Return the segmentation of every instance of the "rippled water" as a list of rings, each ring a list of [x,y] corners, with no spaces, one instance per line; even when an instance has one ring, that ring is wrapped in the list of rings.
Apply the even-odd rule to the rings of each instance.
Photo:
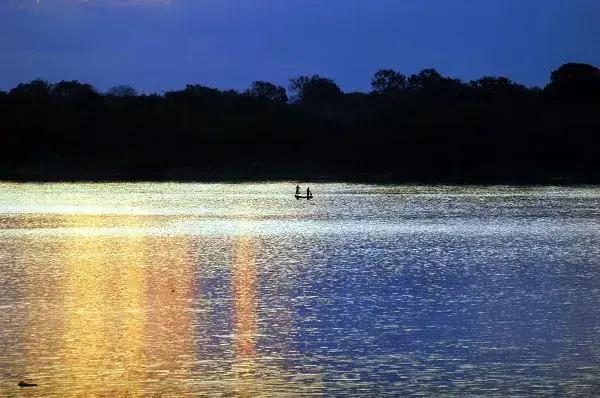
[[[393,187],[333,184],[314,184],[314,201],[296,201],[291,194],[296,184],[0,184],[0,396],[305,396],[309,395],[404,396],[416,395],[491,396],[600,395],[600,188],[422,187]],[[39,384],[31,389],[17,387],[20,380]]]

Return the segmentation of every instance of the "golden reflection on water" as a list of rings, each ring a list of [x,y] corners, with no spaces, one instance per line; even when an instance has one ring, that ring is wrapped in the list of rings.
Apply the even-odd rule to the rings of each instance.
[[[234,335],[235,353],[236,359],[240,362],[247,362],[253,359],[256,355],[256,336],[258,331],[257,320],[258,315],[257,278],[257,274],[253,242],[252,238],[245,237],[237,240],[234,245],[233,272],[234,319]]]
[[[257,275],[254,244],[251,237],[242,237],[235,240],[233,251],[232,275],[234,336],[234,344],[235,360],[234,367],[236,383],[235,387],[236,393],[243,397],[255,395],[257,391],[256,384],[256,338],[258,331],[258,304]]]
[[[144,259],[144,238],[134,237],[121,241],[85,238],[72,240],[60,254],[64,265],[65,287],[63,294],[65,326],[63,337],[65,348],[63,362],[66,380],[91,393],[98,391],[105,387],[101,381],[103,378],[128,380],[127,383],[110,384],[117,386],[111,393],[124,393],[133,390],[139,390],[139,379],[135,374],[140,372],[139,364],[143,362],[144,350],[144,338],[146,331],[146,314],[141,310],[147,306],[147,287],[142,266]],[[92,374],[100,376],[96,379],[88,377]],[[135,252],[135,256],[123,254]],[[106,253],[114,253],[107,257]]]
[[[0,215],[0,231],[5,233],[6,240],[0,242],[0,256],[11,261],[0,276],[5,284],[4,303],[17,303],[3,309],[2,323],[15,319],[6,335],[0,334],[0,359],[9,358],[9,367],[3,371],[0,365],[0,395],[57,397],[78,396],[120,397],[127,396],[195,396],[199,395],[270,396],[293,395],[307,385],[296,384],[293,379],[296,375],[282,368],[293,327],[293,312],[286,303],[278,302],[289,285],[290,274],[276,267],[260,268],[261,238],[252,234],[254,220],[250,215],[240,219],[238,226],[243,233],[232,233],[233,240],[196,233],[173,233],[170,227],[183,219],[197,221],[202,219],[195,216],[138,215],[96,211],[95,194],[86,199],[86,211],[12,214]],[[260,298],[260,272],[268,272],[268,292]],[[22,380],[38,383],[37,389],[21,390],[15,385]],[[316,379],[307,392],[321,388]],[[270,247],[268,254],[273,256],[278,248]],[[252,215],[252,209],[238,210]]]
[[[213,280],[208,288],[226,292],[230,283],[231,306],[223,308],[227,313],[216,312],[217,319],[206,318],[213,304],[203,298],[199,281],[217,271],[223,259],[208,257],[208,262],[198,261],[199,253],[229,246],[211,246],[198,236],[147,236],[142,234],[100,235],[88,231],[112,228],[116,218],[96,215],[52,216],[41,223],[46,228],[80,228],[81,234],[53,235],[40,239],[28,237],[15,240],[2,248],[23,263],[24,296],[26,321],[22,322],[18,346],[8,348],[15,357],[23,350],[21,362],[13,364],[14,374],[11,378],[11,392],[50,397],[79,396],[121,397],[128,396],[196,396],[200,393],[242,396],[289,395],[291,375],[271,362],[264,362],[258,348],[258,338],[265,332],[277,334],[275,330],[261,331],[260,318],[261,301],[257,260],[259,241],[253,236],[236,237],[231,245],[230,267],[231,279]],[[222,340],[219,347],[205,346],[207,333],[215,333],[214,323],[226,325],[229,316],[231,340]],[[292,321],[289,313],[283,310],[267,315],[277,321],[279,333],[288,333]],[[129,216],[120,219],[119,223],[126,228],[144,224],[147,220]],[[19,391],[15,384],[22,379],[33,381],[40,385],[35,390]],[[224,357],[216,358],[214,354],[222,349]]]
[[[280,308],[277,312],[271,308],[267,308],[269,319],[278,326],[272,325],[270,330],[261,330],[260,314],[261,302],[259,280],[259,274],[256,260],[259,242],[252,236],[240,236],[234,242],[232,250],[233,339],[234,362],[232,366],[232,385],[225,389],[235,396],[244,397],[271,396],[305,396],[318,394],[323,385],[317,380],[313,378],[312,385],[303,384],[294,379],[299,376],[270,363],[265,362],[257,348],[258,338],[272,333],[281,335],[291,332],[292,320],[288,311]],[[268,284],[274,285],[278,283],[277,279],[271,279]],[[282,341],[275,345],[285,345]]]
[[[152,241],[145,236],[129,235],[122,237],[94,237],[80,236],[62,240],[54,247],[56,272],[60,274],[59,282],[45,289],[43,300],[32,301],[28,324],[23,336],[27,353],[24,366],[25,374],[40,384],[39,393],[59,396],[66,391],[77,391],[86,396],[144,396],[145,389],[150,386],[154,394],[169,393],[184,394],[190,392],[189,375],[195,354],[193,343],[193,312],[185,310],[193,298],[193,265],[189,263],[188,238],[174,237]],[[111,221],[101,217],[69,216],[69,224],[85,228],[108,227]],[[39,289],[45,285],[45,257],[41,257],[42,262],[31,258],[27,262],[36,264],[29,286],[33,289]],[[49,302],[53,315],[45,314]],[[34,298],[38,292],[32,290],[29,295]],[[47,385],[44,378],[52,379]]]
[[[190,393],[192,389],[193,365],[198,358],[194,341],[194,329],[197,322],[197,313],[191,311],[192,303],[200,298],[194,296],[195,273],[194,268],[194,256],[190,239],[185,237],[172,237],[160,240],[161,244],[153,249],[149,268],[155,270],[146,275],[149,287],[147,309],[147,332],[145,340],[147,374],[148,380],[153,386],[153,393]]]

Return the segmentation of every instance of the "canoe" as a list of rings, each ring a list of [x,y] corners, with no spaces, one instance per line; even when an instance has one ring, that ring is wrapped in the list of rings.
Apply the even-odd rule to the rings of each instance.
[[[295,197],[297,199],[307,199],[309,200],[313,198],[313,195],[308,196],[304,195],[300,195],[296,194]]]

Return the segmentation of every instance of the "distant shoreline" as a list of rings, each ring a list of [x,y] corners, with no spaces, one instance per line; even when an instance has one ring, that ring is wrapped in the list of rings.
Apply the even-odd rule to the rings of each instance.
[[[8,93],[0,93],[0,180],[27,181],[199,181],[209,182],[266,181],[334,181],[400,184],[412,183],[474,185],[573,185],[600,184],[600,69],[592,65],[569,63],[552,72],[549,84],[543,89],[525,87],[502,77],[483,77],[477,81],[465,82],[442,75],[433,68],[408,76],[393,70],[380,70],[373,76],[371,92],[344,93],[333,80],[316,75],[291,78],[289,91],[268,82],[255,82],[245,92],[225,91],[199,85],[188,85],[182,90],[153,95],[138,95],[132,87],[124,87],[101,94],[88,84],[70,80],[53,84],[40,80],[20,84]]]

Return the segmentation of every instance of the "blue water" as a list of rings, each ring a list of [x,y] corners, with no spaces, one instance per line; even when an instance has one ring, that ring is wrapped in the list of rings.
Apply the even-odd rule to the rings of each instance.
[[[58,396],[102,395],[119,396],[309,396],[596,396],[600,394],[600,189],[590,187],[560,188],[381,186],[312,183],[313,201],[293,199],[294,184],[3,184],[0,198],[0,389],[5,395]],[[23,379],[39,385],[25,392],[16,385]]]

